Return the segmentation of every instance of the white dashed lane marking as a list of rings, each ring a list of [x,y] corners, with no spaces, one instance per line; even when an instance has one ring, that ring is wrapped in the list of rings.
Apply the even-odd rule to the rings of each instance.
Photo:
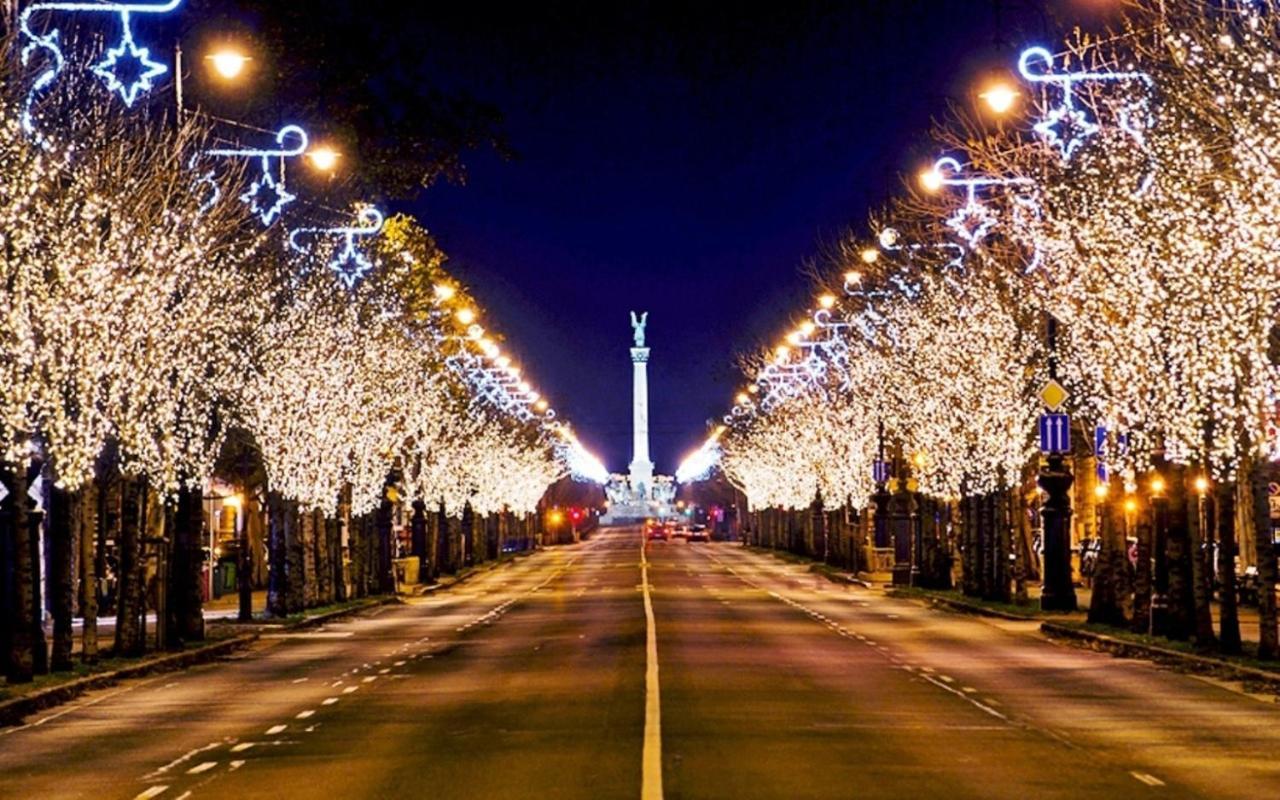
[[[1132,777],[1146,785],[1152,787],[1165,786],[1164,782],[1158,778],[1148,773],[1134,771],[1130,772]]]

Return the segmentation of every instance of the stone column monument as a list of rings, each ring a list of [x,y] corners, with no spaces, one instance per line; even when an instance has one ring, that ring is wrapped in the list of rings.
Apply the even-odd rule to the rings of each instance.
[[[645,342],[645,329],[647,325],[647,312],[641,313],[631,312],[630,316],[633,333],[633,346],[629,349],[633,368],[633,452],[628,474],[613,474],[605,488],[609,504],[608,512],[601,520],[603,524],[626,524],[649,518],[664,518],[674,515],[672,504],[676,488],[671,476],[654,475],[654,465],[650,458],[647,368],[650,352]]]
[[[653,485],[653,465],[649,453],[649,425],[647,375],[647,366],[650,350],[645,345],[645,330],[647,323],[647,311],[638,317],[634,311],[630,314],[633,331],[634,345],[630,350],[633,367],[633,456],[629,466],[629,477],[632,491],[647,496]]]

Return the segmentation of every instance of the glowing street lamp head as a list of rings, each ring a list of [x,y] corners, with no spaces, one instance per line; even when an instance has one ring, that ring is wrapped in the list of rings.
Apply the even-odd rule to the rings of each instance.
[[[863,262],[868,264],[872,264],[879,260],[880,253],[878,249],[868,247],[862,250],[860,254],[860,257]]]
[[[463,325],[470,325],[475,321],[476,315],[473,309],[467,308],[461,308],[455,312],[456,319]]]
[[[1202,495],[1206,493],[1209,487],[1209,480],[1204,476],[1199,476],[1195,478],[1194,485],[1196,491]]]
[[[811,321],[806,321],[799,326],[799,331],[806,336],[811,334],[816,330],[816,325]]]
[[[830,294],[823,294],[818,300],[820,306],[824,309],[830,309],[834,307],[836,303],[836,299],[834,295]]]
[[[1135,498],[1129,497],[1124,502],[1124,508],[1125,512],[1131,514],[1137,511],[1138,505]]]
[[[846,285],[855,285],[860,283],[862,279],[862,274],[854,269],[843,274]]]
[[[544,399],[539,399],[533,404],[536,411],[542,412],[548,409],[548,402]]]
[[[1017,89],[1004,82],[996,82],[991,85],[978,96],[994,114],[1003,115],[1012,109],[1019,96]]]
[[[1150,487],[1153,494],[1157,496],[1162,495],[1166,487],[1165,481],[1160,476],[1156,476],[1151,480]]]
[[[441,301],[447,301],[453,298],[456,294],[456,289],[446,284],[436,284],[433,288],[434,296]]]
[[[318,170],[325,172],[331,172],[336,168],[337,162],[342,155],[332,148],[327,146],[320,146],[311,149],[306,154],[313,167]]]
[[[735,399],[738,404],[743,405],[749,402],[750,398],[748,394],[744,392],[739,392]]]
[[[799,346],[803,340],[803,334],[799,331],[793,331],[787,335],[787,342],[793,346]]]
[[[242,74],[250,58],[233,49],[224,49],[211,54],[206,57],[215,73],[225,80],[234,80]]]
[[[790,354],[790,348],[785,345],[780,345],[775,350],[775,357],[779,362],[786,361]]]
[[[921,172],[919,178],[921,186],[927,191],[931,193],[938,191],[943,185],[944,179],[941,173],[935,168],[931,167]]]
[[[1106,498],[1108,493],[1108,484],[1100,482],[1095,484],[1094,489],[1095,498],[1102,499]]]

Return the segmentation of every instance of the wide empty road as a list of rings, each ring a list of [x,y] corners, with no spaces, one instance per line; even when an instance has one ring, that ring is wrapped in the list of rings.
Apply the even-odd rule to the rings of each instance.
[[[987,621],[943,614],[863,588],[832,583],[804,568],[728,544],[642,543],[636,529],[616,529],[581,545],[544,551],[441,593],[312,630],[270,637],[228,661],[107,689],[0,733],[0,798],[638,798],[1256,798],[1280,796],[1280,711],[1274,701],[1201,679],[1048,642],[1028,623]]]

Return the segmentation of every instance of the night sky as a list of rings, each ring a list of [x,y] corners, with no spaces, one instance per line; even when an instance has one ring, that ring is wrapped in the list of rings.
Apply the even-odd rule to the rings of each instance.
[[[649,311],[652,448],[657,468],[668,473],[703,438],[707,421],[722,416],[737,386],[735,355],[776,340],[813,293],[800,269],[820,248],[900,189],[903,178],[936,156],[927,131],[949,102],[971,103],[976,82],[994,68],[1009,68],[1023,44],[1054,41],[1043,2],[895,0],[891,2],[786,4],[758,11],[745,4],[699,4],[694,10],[647,4],[525,4],[518,10],[481,2],[412,11],[413,21],[392,19],[441,86],[468,93],[501,109],[512,157],[486,151],[469,155],[467,185],[436,185],[411,206],[454,260],[449,268],[471,285],[529,374],[612,470],[623,471],[630,457],[629,309]],[[1063,19],[1083,18],[1085,0],[1054,5]]]

